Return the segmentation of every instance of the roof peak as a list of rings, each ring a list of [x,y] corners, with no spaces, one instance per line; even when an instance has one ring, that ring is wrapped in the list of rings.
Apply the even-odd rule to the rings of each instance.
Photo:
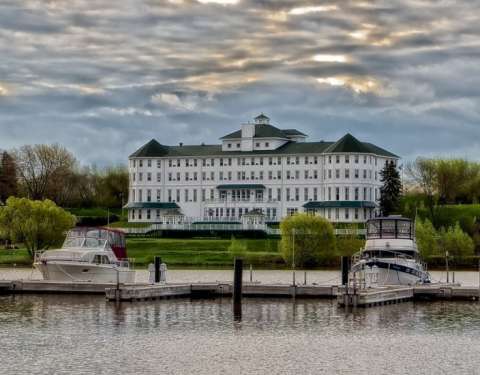
[[[270,120],[271,119],[267,116],[263,114],[263,111],[262,113],[254,118],[255,124],[269,124]]]
[[[359,140],[351,134],[347,133],[341,138],[336,142],[330,146],[324,151],[327,153],[346,153],[350,152],[365,153],[372,153],[372,150]]]

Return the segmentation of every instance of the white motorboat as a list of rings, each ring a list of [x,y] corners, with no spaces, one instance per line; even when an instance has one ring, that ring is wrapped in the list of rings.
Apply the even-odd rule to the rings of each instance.
[[[415,238],[414,221],[400,216],[389,216],[371,219],[367,223],[366,243],[364,248],[352,258],[351,277],[363,280],[367,286],[384,285],[412,285],[430,282],[430,277],[425,264],[421,261]]]
[[[135,279],[135,271],[131,268],[127,257],[125,236],[123,232],[116,230],[104,228],[90,228],[78,227],[69,231],[61,249],[49,250],[36,254],[34,265],[42,274],[45,280],[74,282],[79,281],[98,283],[133,283]]]

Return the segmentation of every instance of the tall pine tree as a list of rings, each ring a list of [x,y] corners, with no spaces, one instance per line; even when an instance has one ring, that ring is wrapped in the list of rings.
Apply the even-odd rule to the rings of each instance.
[[[398,211],[400,204],[400,199],[402,191],[402,185],[399,173],[393,161],[391,161],[386,163],[385,167],[383,169],[380,173],[381,177],[381,181],[383,185],[380,190],[381,195],[380,198],[380,209],[383,216],[387,216]]]
[[[17,176],[16,169],[16,165],[14,160],[11,155],[5,151],[1,154],[0,161],[0,202],[6,202],[7,198],[11,196],[16,196],[18,192]]]

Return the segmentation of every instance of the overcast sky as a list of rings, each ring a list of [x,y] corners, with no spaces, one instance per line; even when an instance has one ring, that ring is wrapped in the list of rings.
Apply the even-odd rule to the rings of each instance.
[[[308,141],[336,140],[348,131],[361,140],[372,142],[410,160],[419,155],[454,156],[480,160],[480,13],[477,0],[424,1],[420,0],[351,1],[251,0],[170,0],[0,0],[0,148],[8,149],[25,144],[58,142],[70,149],[82,163],[125,163],[127,156],[153,137],[163,144],[218,143],[218,138],[234,130],[261,112],[271,117],[273,124],[281,128],[296,128],[309,135]]]

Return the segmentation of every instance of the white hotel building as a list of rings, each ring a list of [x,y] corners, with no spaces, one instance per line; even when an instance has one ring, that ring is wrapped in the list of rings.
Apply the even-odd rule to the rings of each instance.
[[[380,172],[387,161],[397,162],[398,156],[370,143],[362,142],[348,134],[335,142],[306,142],[306,135],[295,129],[280,129],[270,124],[269,118],[261,113],[254,122],[241,125],[241,129],[222,137],[219,145],[190,145],[166,146],[153,139],[135,152],[129,158],[130,188],[128,205],[129,221],[168,224],[207,222],[226,222],[243,223],[247,220],[266,222],[278,222],[284,217],[296,212],[307,212],[321,215],[333,222],[362,222],[377,214],[380,189]]]

